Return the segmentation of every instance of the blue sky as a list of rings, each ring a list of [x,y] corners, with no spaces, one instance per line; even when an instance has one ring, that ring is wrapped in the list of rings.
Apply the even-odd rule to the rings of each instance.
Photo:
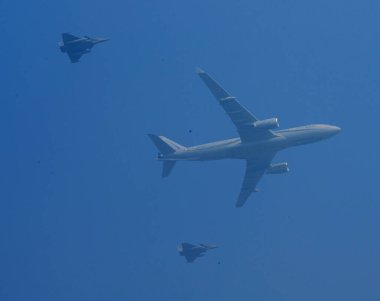
[[[0,300],[253,300],[379,300],[380,259],[378,180],[378,113],[380,109],[380,64],[379,3],[375,1],[242,1],[81,1],[19,1],[1,0],[0,5],[0,25],[3,43],[0,52],[2,95],[0,103],[0,242]],[[156,150],[145,134],[152,133],[162,134],[184,145],[192,145],[236,136],[235,128],[195,73],[196,66],[205,69],[257,116],[262,118],[279,117],[282,128],[312,123],[329,123],[343,127],[341,134],[325,142],[284,151],[275,158],[275,162],[288,161],[291,170],[290,174],[265,177],[259,185],[260,191],[241,210],[233,207],[244,174],[244,162],[231,160],[199,163],[178,163],[169,179],[160,179],[161,164],[155,161]],[[111,38],[109,42],[97,46],[77,64],[71,64],[56,46],[62,32]],[[181,241],[215,243],[222,247],[189,265],[176,253],[176,245]]]

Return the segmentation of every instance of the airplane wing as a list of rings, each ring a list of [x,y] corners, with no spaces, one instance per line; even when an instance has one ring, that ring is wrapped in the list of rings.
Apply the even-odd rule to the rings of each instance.
[[[261,157],[262,158],[248,159],[246,162],[246,168],[245,175],[240,193],[237,201],[234,207],[242,207],[253,192],[257,192],[256,187],[259,182],[266,171],[275,155],[275,153],[265,154],[265,158]]]
[[[191,249],[195,247],[195,245],[189,243],[183,242],[185,243],[181,243],[182,248],[185,250]]]
[[[196,256],[188,254],[186,255],[185,256],[186,261],[190,263],[194,261],[194,260],[199,257],[201,256]]]
[[[63,33],[62,36],[63,42],[65,43],[80,39],[80,38],[69,33]]]
[[[79,60],[83,53],[79,52],[68,52],[68,56],[69,56],[71,62],[74,63],[80,62],[79,61]]]
[[[198,69],[197,72],[198,74],[218,101],[230,118],[235,125],[242,141],[245,142],[256,141],[258,140],[275,136],[273,132],[269,130],[259,129],[253,127],[254,122],[259,120],[243,106],[237,101],[236,97],[232,96],[219,85],[215,80],[210,77],[207,73],[200,69]]]

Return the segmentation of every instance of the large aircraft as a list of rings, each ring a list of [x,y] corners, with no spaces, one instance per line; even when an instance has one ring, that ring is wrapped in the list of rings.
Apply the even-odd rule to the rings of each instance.
[[[179,252],[180,256],[184,256],[185,257],[187,262],[191,263],[192,262],[196,259],[200,257],[203,257],[205,252],[209,251],[209,250],[217,248],[219,246],[213,245],[205,244],[201,244],[195,245],[186,242],[179,244],[177,247],[177,251]]]
[[[58,43],[60,50],[67,53],[72,63],[77,63],[82,55],[91,52],[91,48],[95,45],[102,42],[108,41],[108,39],[102,38],[93,38],[86,36],[82,37],[78,37],[73,35],[69,33],[62,33],[62,40],[64,41]]]
[[[315,124],[274,131],[279,125],[278,119],[274,118],[259,120],[237,101],[236,97],[232,96],[227,92],[203,70],[198,69],[198,74],[210,90],[236,127],[240,137],[206,144],[189,147],[183,146],[163,136],[149,134],[149,136],[160,152],[158,156],[158,160],[163,161],[163,169],[162,176],[165,177],[169,175],[177,161],[196,161],[215,160],[231,158],[246,160],[246,168],[244,180],[235,207],[242,207],[253,192],[257,192],[256,186],[264,174],[278,174],[285,173],[289,171],[287,162],[272,164],[272,161],[276,153],[287,148],[316,142],[327,139],[335,135],[341,131],[340,127],[323,124]]]

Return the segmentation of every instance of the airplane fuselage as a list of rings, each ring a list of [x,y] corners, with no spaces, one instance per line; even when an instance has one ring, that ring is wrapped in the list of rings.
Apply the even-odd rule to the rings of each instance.
[[[59,45],[62,52],[82,52],[87,51],[89,52],[90,50],[95,44],[87,40],[83,39],[84,40],[80,40],[67,43],[64,44],[62,43]]]
[[[339,127],[328,125],[318,124],[286,129],[284,130],[273,131],[274,136],[267,139],[260,140],[256,142],[243,142],[240,138],[236,138],[209,143],[186,148],[171,154],[163,155],[159,155],[158,160],[164,160],[202,161],[211,160],[217,160],[230,158],[239,159],[247,159],[256,157],[268,152],[277,152],[287,148],[316,142],[327,139],[335,135],[340,131]]]
[[[177,161],[201,161],[227,159],[242,159],[246,162],[244,180],[234,207],[242,207],[253,192],[257,192],[257,185],[265,174],[281,174],[289,171],[287,162],[272,164],[272,161],[278,152],[289,147],[313,143],[330,138],[340,132],[340,128],[332,125],[320,124],[309,125],[281,130],[276,130],[279,126],[278,118],[259,119],[246,109],[237,99],[225,90],[203,70],[198,69],[197,73],[234,124],[239,134],[239,138],[224,140],[190,147],[186,147],[166,137],[152,134],[147,134],[159,151],[158,160],[163,161],[162,177],[167,177],[171,172]]]
[[[61,51],[64,52],[90,52],[90,49],[96,44],[107,41],[109,39],[105,39],[99,38],[100,39],[85,38],[82,38],[75,40],[63,43],[62,41],[58,44]]]

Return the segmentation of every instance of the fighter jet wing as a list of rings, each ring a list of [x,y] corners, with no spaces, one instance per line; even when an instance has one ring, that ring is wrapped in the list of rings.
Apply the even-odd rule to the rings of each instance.
[[[78,52],[68,52],[68,57],[69,55],[70,60],[72,63],[76,63],[80,61],[79,60],[82,55],[82,53]]]
[[[80,38],[69,33],[63,33],[62,36],[63,42],[65,43],[80,39]]]
[[[200,257],[202,256],[197,256],[190,254],[186,254],[185,257],[186,261],[190,263],[192,262],[199,257]]]
[[[181,243],[182,248],[185,252],[186,251],[195,247],[195,245],[189,243],[183,242],[185,243]]]
[[[253,192],[257,192],[256,187],[259,182],[266,171],[275,155],[275,153],[265,155],[265,158],[256,159],[248,159],[246,162],[246,168],[245,175],[240,193],[237,201],[234,207],[242,207]]]
[[[198,68],[197,72],[200,77],[210,90],[235,125],[242,141],[245,142],[256,141],[261,139],[268,138],[275,136],[273,132],[269,130],[260,129],[254,128],[253,123],[259,120],[243,106],[237,101],[236,97],[232,96],[226,91],[212,78],[204,71]]]

